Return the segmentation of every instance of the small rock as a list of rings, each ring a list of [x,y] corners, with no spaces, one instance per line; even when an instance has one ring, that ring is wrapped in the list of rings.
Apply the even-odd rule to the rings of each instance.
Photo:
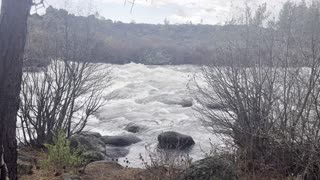
[[[117,136],[105,136],[101,137],[101,140],[106,144],[114,146],[121,146],[121,147],[125,146],[129,146],[129,145],[137,143],[141,141],[141,139],[133,135],[119,135]]]
[[[164,132],[159,135],[158,138],[158,148],[163,149],[173,149],[184,150],[189,148],[195,144],[195,143],[192,137],[175,132],[171,131],[167,131],[169,132]]]

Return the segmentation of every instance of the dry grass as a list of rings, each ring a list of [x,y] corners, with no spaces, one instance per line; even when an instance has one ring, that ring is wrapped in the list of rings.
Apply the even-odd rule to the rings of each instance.
[[[21,153],[29,157],[35,157],[37,160],[34,166],[32,175],[25,175],[18,178],[21,180],[61,180],[61,173],[67,173],[74,172],[81,176],[81,180],[165,180],[170,179],[170,175],[172,178],[172,169],[168,170],[167,168],[155,167],[150,167],[146,169],[132,168],[125,168],[118,164],[114,162],[97,162],[89,164],[85,169],[85,173],[78,173],[78,169],[74,169],[64,170],[64,172],[57,172],[53,169],[45,169],[39,168],[39,162],[45,160],[47,156],[45,152],[37,151],[30,149],[22,151]],[[254,177],[249,177],[244,175],[238,180],[299,180],[296,178],[277,178],[256,176]],[[181,170],[175,169],[177,170],[176,174],[181,173]]]
[[[112,162],[96,162],[88,165],[85,169],[85,173],[78,173],[78,169],[72,169],[64,170],[64,172],[57,172],[52,168],[46,169],[40,168],[40,162],[47,158],[46,152],[38,151],[30,149],[25,149],[21,152],[25,155],[29,157],[35,157],[37,160],[33,168],[33,175],[25,175],[18,178],[21,180],[61,180],[61,174],[66,173],[74,172],[81,176],[81,180],[153,180],[149,178],[150,176],[148,171],[144,169],[132,168],[125,168],[116,163]]]
[[[33,174],[31,175],[26,175],[19,177],[19,179],[24,180],[58,180],[61,178],[56,176],[55,177],[55,172],[52,170],[48,170],[40,169],[40,162],[46,159],[47,157],[46,153],[42,151],[39,151],[32,149],[27,148],[20,151],[19,150],[19,154],[22,154],[28,157],[32,157],[36,159],[35,163],[33,165]]]

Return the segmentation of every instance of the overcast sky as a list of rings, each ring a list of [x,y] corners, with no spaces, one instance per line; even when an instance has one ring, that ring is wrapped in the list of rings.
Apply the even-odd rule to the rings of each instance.
[[[91,4],[91,11],[98,12],[102,16],[108,19],[125,22],[129,22],[134,21],[138,23],[152,23],[154,24],[163,23],[165,18],[169,20],[171,24],[180,23],[185,23],[191,21],[196,24],[201,22],[205,24],[222,24],[235,15],[240,12],[246,1],[250,6],[255,7],[260,4],[267,2],[269,10],[270,10],[277,14],[286,0],[137,0],[132,13],[129,12],[131,7],[129,3],[125,6],[124,5],[125,0],[46,0],[46,6],[52,5],[57,8],[63,8],[75,12],[82,12],[84,15],[87,10],[88,4]],[[300,0],[290,0],[293,1],[302,1]]]

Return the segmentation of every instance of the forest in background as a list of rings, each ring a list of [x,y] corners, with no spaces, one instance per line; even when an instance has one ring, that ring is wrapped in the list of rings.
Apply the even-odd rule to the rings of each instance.
[[[74,61],[87,61],[97,63],[101,63],[124,64],[132,62],[150,65],[164,65],[195,64],[199,65],[210,64],[213,62],[223,65],[228,65],[225,61],[217,62],[219,58],[217,55],[220,49],[230,48],[230,46],[240,46],[245,44],[243,40],[248,28],[242,24],[246,22],[245,17],[241,17],[236,20],[232,20],[223,25],[181,24],[171,24],[164,19],[164,24],[137,24],[134,22],[128,24],[103,18],[97,14],[88,16],[77,16],[62,9],[56,9],[49,6],[44,15],[33,14],[28,21],[28,36],[25,59],[25,66],[44,66],[48,64],[50,59],[50,54],[57,55],[57,52],[50,52],[50,49],[58,49],[51,46],[61,46],[58,41],[63,39],[67,31],[72,31],[79,36],[86,36],[90,33],[90,51],[91,59],[81,60],[78,59]],[[304,3],[298,5],[293,7],[293,14],[290,14],[288,5],[284,5],[277,20],[270,20],[270,24],[266,23],[263,25],[259,24],[259,18],[266,18],[257,16],[250,23],[250,32],[257,35],[262,32],[267,33],[273,31],[278,31],[276,38],[281,39],[282,34],[281,31],[287,25],[288,17],[293,16],[291,23],[292,32],[297,32],[302,31],[312,23],[310,16],[313,10]],[[262,5],[259,11],[267,11],[267,5]],[[300,36],[307,36],[307,32],[301,32]],[[71,39],[73,35],[68,35]],[[65,49],[68,47],[60,47]],[[241,62],[246,64],[249,62]]]
[[[240,39],[241,32],[246,28],[239,25],[227,25],[223,26],[215,25],[188,24],[172,25],[167,21],[163,24],[154,25],[150,24],[137,24],[133,22],[129,24],[114,21],[98,17],[97,15],[93,15],[86,17],[73,15],[62,9],[56,9],[50,6],[47,9],[45,14],[41,16],[37,14],[32,15],[29,19],[29,36],[26,49],[26,59],[30,61],[24,64],[30,67],[30,63],[34,65],[40,64],[42,66],[48,63],[50,58],[49,54],[54,54],[57,52],[49,52],[54,41],[57,41],[57,36],[52,35],[60,32],[64,35],[66,24],[68,24],[68,28],[76,31],[84,36],[89,33],[95,33],[92,44],[94,44],[91,50],[92,58],[90,62],[108,63],[117,64],[123,64],[132,62],[153,65],[201,64],[205,64],[213,60],[215,49],[227,43],[230,38],[234,39],[236,38]]]

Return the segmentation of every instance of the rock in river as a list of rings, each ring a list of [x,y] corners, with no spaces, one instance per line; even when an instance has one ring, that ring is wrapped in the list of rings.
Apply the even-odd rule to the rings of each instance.
[[[186,135],[171,131],[167,131],[169,132],[164,132],[159,135],[158,138],[158,148],[163,149],[170,149],[185,150],[193,146],[195,143],[192,137],[187,135]]]
[[[137,143],[141,141],[141,139],[133,135],[119,135],[117,136],[105,136],[101,137],[101,139],[105,144],[115,146],[128,146]]]

